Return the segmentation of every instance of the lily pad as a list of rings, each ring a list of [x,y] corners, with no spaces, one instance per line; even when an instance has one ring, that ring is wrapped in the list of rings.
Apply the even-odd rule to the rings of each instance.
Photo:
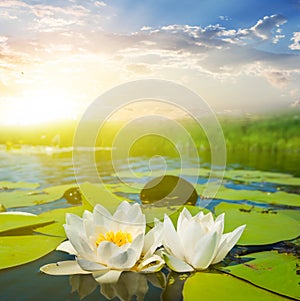
[[[270,204],[294,206],[300,206],[300,197],[298,194],[294,194],[281,191],[273,193],[260,191],[246,190],[238,190],[222,187],[221,186],[214,198],[218,199],[235,200],[249,200],[253,201],[266,203]],[[197,190],[203,190],[203,185],[197,185]]]
[[[4,205],[6,208],[10,208],[23,207],[32,206],[52,202],[58,200],[63,197],[65,191],[72,187],[76,187],[76,184],[64,184],[66,185],[61,185],[49,187],[42,190],[34,190],[30,191],[22,190],[17,190],[10,192],[0,192],[0,203]]]
[[[92,211],[92,210],[96,204],[100,204],[103,206],[112,213],[113,213],[118,206],[125,198],[121,198],[113,193],[111,190],[104,185],[100,184],[99,184],[84,183],[80,185],[80,190],[82,195],[83,203],[84,207],[89,210]]]
[[[279,184],[286,185],[300,185],[300,178],[293,177],[292,175],[288,174],[271,172],[267,172],[256,170],[230,170],[225,172],[224,178],[240,181],[247,182],[266,182]]]
[[[3,269],[12,267],[27,263],[35,260],[47,254],[56,249],[56,248],[65,238],[39,235],[22,235],[20,236],[0,236],[0,269]]]
[[[15,189],[35,189],[39,187],[40,185],[39,183],[25,182],[14,182],[4,181],[0,181],[0,190]]]
[[[244,279],[258,286],[292,298],[300,299],[299,276],[300,260],[293,255],[284,253],[280,254],[275,251],[267,251],[265,252],[254,253],[241,257],[244,263],[229,266],[221,268],[222,271]]]
[[[293,185],[300,186],[300,177],[294,177],[289,174],[272,172],[268,172],[256,170],[226,170],[223,178],[237,181],[246,182],[267,182],[276,184],[289,185]],[[153,170],[146,172],[139,172],[121,171],[114,175],[119,177],[130,178],[142,178],[147,177],[149,178],[167,175],[183,176],[182,175],[188,176],[201,177],[208,178],[210,174],[211,170],[206,168],[180,168],[182,169],[158,170]],[[222,177],[222,173],[218,173],[218,171],[214,171],[214,176],[220,178]]]
[[[0,214],[0,235],[8,231],[20,229],[25,228],[34,228],[52,223],[53,221],[54,220],[44,218],[37,216],[32,216],[16,214]]]
[[[183,291],[183,299],[186,301],[210,300],[214,301],[216,300],[241,301],[239,300],[248,301],[280,301],[289,300],[289,299],[254,286],[242,280],[240,280],[232,276],[225,274],[198,272],[186,280]]]
[[[43,213],[38,216],[41,218],[47,219],[51,219],[54,221],[52,224],[45,226],[40,227],[35,229],[35,233],[36,232],[49,235],[58,236],[63,238],[67,238],[64,230],[63,225],[65,222],[66,213],[72,213],[77,215],[82,216],[83,210],[83,206],[74,206],[76,207],[72,207],[57,209]]]
[[[300,226],[298,221],[284,214],[284,210],[273,211],[269,211],[256,207],[252,207],[248,205],[235,204],[221,203],[214,208],[217,215],[225,212],[225,232],[231,231],[242,224],[246,224],[246,227],[238,243],[240,245],[259,245],[270,244],[285,240],[290,240],[299,236],[300,234]]]

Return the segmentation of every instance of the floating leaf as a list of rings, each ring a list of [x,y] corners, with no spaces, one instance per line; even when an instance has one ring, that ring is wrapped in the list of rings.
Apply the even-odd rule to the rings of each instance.
[[[110,211],[112,214],[118,206],[125,198],[121,198],[116,195],[105,186],[106,185],[98,184],[84,183],[80,185],[80,189],[82,196],[84,206],[89,210],[92,210],[96,204],[100,204]]]
[[[256,170],[230,170],[225,172],[224,178],[240,181],[247,182],[266,182],[287,185],[300,185],[300,178],[293,177],[292,175],[288,174],[271,172],[267,172]]]
[[[7,208],[23,207],[32,206],[52,202],[58,200],[63,197],[65,191],[72,187],[76,187],[76,184],[66,184],[64,185],[54,186],[46,188],[42,190],[24,191],[26,190],[18,190],[10,192],[0,192],[0,203],[4,205]]]
[[[271,204],[276,204],[292,206],[300,206],[300,199],[299,195],[280,191],[273,193],[260,191],[248,190],[239,190],[231,189],[223,187],[220,187],[217,193],[214,198],[218,199],[235,200],[249,200],[253,201],[266,203]],[[203,191],[203,185],[197,185],[197,191]]]
[[[0,214],[0,234],[7,231],[20,229],[25,228],[32,228],[37,227],[48,224],[53,222],[53,220],[44,218],[38,216],[34,216],[15,214]]]
[[[186,301],[211,300],[213,301],[217,300],[244,301],[283,301],[288,299],[254,286],[244,281],[226,274],[221,274],[200,272],[193,275],[186,280],[183,291],[183,299]]]
[[[56,248],[65,238],[39,235],[22,235],[20,236],[0,236],[0,269],[3,269],[12,267],[27,263],[35,260],[43,256],[56,249]]]
[[[72,213],[77,215],[82,216],[83,210],[83,206],[77,206],[73,207],[70,207],[52,210],[52,211],[45,212],[39,215],[40,218],[51,219],[55,222],[51,224],[46,226],[40,227],[35,229],[36,232],[45,234],[49,235],[58,236],[65,238],[66,238],[65,231],[63,227],[63,225],[65,222],[66,213]]]
[[[221,270],[248,281],[258,286],[292,298],[300,299],[299,280],[300,260],[293,256],[294,255],[284,253],[280,254],[275,251],[267,251],[265,252],[254,253],[241,257],[245,263],[220,268]]]
[[[284,214],[284,210],[272,211],[274,210],[267,210],[247,205],[222,203],[215,207],[215,211],[217,215],[225,212],[225,232],[233,231],[237,227],[243,224],[247,225],[238,243],[240,245],[259,245],[270,244],[284,240],[289,240],[298,237],[300,234],[300,226],[298,221]]]
[[[223,175],[223,178],[232,180],[236,181],[247,182],[265,182],[277,184],[288,185],[300,186],[300,178],[291,176],[293,175],[283,173],[267,172],[256,170],[226,170],[224,176],[221,172],[213,170],[213,176],[220,179]],[[131,178],[140,178],[149,177],[147,178],[157,177],[165,175],[185,176],[202,177],[207,178],[210,176],[211,170],[206,168],[184,168],[180,169],[160,170],[153,170],[146,172],[139,172],[121,171],[116,174],[118,177]]]
[[[23,182],[14,182],[4,181],[0,181],[0,190],[15,189],[35,189],[39,187],[40,185],[39,183]]]

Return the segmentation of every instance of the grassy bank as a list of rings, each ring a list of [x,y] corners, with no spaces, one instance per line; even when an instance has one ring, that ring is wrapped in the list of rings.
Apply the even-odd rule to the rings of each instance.
[[[275,152],[279,151],[300,152],[300,139],[299,135],[300,121],[300,114],[299,110],[295,112],[282,113],[260,116],[259,115],[243,117],[227,116],[219,116],[219,120],[223,130],[227,148],[228,150],[269,151]],[[20,146],[24,144],[29,145],[50,145],[71,146],[73,142],[73,138],[77,124],[74,122],[60,122],[55,124],[45,124],[36,126],[16,127],[0,126],[0,144],[7,144],[8,149]],[[139,139],[132,147],[133,154],[141,155],[140,152],[150,154],[155,153],[158,149],[164,153],[176,152],[176,145],[172,145],[172,138],[168,139],[152,134]],[[166,137],[176,137],[177,129],[172,124],[168,124],[163,121],[152,123],[148,121],[150,123],[141,123],[133,127],[128,131],[119,135],[119,143],[122,144],[122,138],[124,143],[129,139],[139,132],[149,132],[149,128],[159,133],[163,129]],[[200,150],[205,150],[210,148],[206,137],[199,125],[190,120],[183,120],[179,123],[185,127],[192,137],[194,142]],[[97,142],[98,146],[108,147],[113,145],[117,133],[124,127],[124,123],[111,122],[105,125]],[[180,143],[180,137],[175,141]],[[188,143],[184,145],[188,148]]]

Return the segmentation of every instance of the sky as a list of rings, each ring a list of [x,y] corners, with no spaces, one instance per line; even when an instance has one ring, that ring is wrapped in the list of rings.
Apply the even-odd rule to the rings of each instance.
[[[23,125],[50,120],[79,118],[90,103],[97,97],[106,91],[120,84],[139,79],[162,79],[174,81],[191,89],[201,96],[211,107],[217,113],[235,114],[265,112],[300,107],[300,0],[274,0],[270,1],[252,0],[172,0],[84,0],[40,1],[0,0],[0,123],[5,124]]]

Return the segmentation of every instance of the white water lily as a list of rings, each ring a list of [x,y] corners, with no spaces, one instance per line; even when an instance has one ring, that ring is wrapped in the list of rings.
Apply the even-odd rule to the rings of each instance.
[[[66,219],[65,230],[68,240],[59,245],[56,249],[67,253],[76,255],[76,260],[60,262],[43,266],[40,271],[48,274],[55,275],[90,274],[100,283],[116,283],[123,271],[130,271],[146,273],[156,272],[162,268],[164,264],[163,258],[155,254],[156,249],[161,245],[162,239],[163,228],[162,224],[158,224],[145,235],[146,225],[145,217],[139,204],[130,204],[124,200],[118,207],[113,215],[106,209],[102,206],[98,204],[94,208],[93,213],[85,211],[82,218],[73,214],[67,214]]]
[[[177,272],[191,272],[195,270],[203,270],[208,268],[210,264],[215,264],[223,260],[228,253],[238,241],[244,230],[245,225],[240,226],[230,233],[223,234],[224,228],[224,214],[219,215],[215,220],[210,212],[204,216],[204,212],[200,212],[193,217],[185,207],[180,214],[177,223],[177,231],[169,217],[165,215],[163,226],[164,228],[164,239],[163,244],[165,249],[162,253],[167,265],[173,270]]]

